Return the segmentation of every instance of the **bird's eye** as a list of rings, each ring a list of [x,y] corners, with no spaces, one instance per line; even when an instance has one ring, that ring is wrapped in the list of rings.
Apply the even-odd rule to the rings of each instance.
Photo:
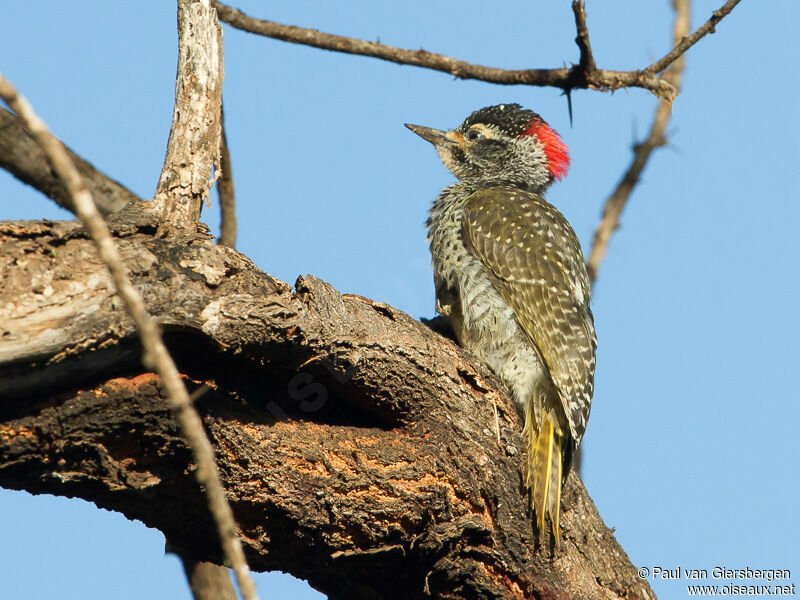
[[[475,141],[483,138],[484,134],[477,129],[471,129],[467,131],[465,138],[469,141]]]

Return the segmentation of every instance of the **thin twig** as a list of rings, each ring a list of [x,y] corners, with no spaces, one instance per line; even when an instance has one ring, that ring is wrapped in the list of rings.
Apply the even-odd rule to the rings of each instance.
[[[92,238],[104,263],[108,267],[118,293],[135,323],[144,349],[144,363],[157,371],[166,391],[167,398],[197,463],[196,478],[207,494],[209,507],[217,524],[223,550],[234,569],[242,595],[247,600],[256,600],[257,596],[245,559],[232,511],[227,501],[215,460],[213,448],[204,431],[201,419],[194,409],[176,366],[163,342],[158,325],[148,312],[142,296],[133,286],[118,250],[106,225],[93,200],[90,192],[62,144],[52,135],[25,98],[19,95],[11,83],[0,74],[0,96],[25,123],[66,187],[78,216]]]
[[[733,10],[733,9],[741,0],[728,0],[722,7],[712,13],[712,17],[693,33],[687,36],[688,28],[681,37],[675,39],[675,45],[671,51],[663,57],[645,69],[645,71],[653,74],[661,72],[673,63],[677,58],[681,56],[704,36],[710,33],[715,33],[715,28],[718,23]]]
[[[606,254],[610,237],[618,227],[621,214],[651,155],[653,150],[666,144],[665,132],[670,119],[672,106],[669,101],[661,100],[658,105],[649,134],[644,141],[635,145],[633,160],[616,188],[606,201],[600,222],[595,233],[591,251],[587,261],[587,268],[592,284],[596,280],[600,265]],[[676,13],[673,34],[675,41],[683,39],[689,28],[690,0],[674,0],[673,5]],[[662,77],[677,89],[680,89],[681,75],[684,67],[685,57],[680,55]]]
[[[579,48],[580,53],[579,66],[583,72],[588,73],[596,70],[596,64],[591,47],[586,19],[586,14],[583,0],[573,0],[572,7],[575,18],[577,34],[575,41]]]
[[[235,248],[237,230],[236,207],[234,187],[230,153],[226,133],[224,115],[225,110],[221,109],[220,154],[220,168],[221,174],[217,182],[217,190],[219,199],[221,215],[220,235],[218,239],[218,244]]]
[[[637,87],[647,89],[660,98],[671,101],[677,96],[677,89],[666,80],[657,76],[653,66],[634,71],[616,71],[593,68],[585,69],[579,64],[570,68],[511,70],[483,66],[423,50],[409,50],[349,37],[325,33],[312,29],[281,24],[248,16],[239,10],[213,0],[220,20],[238,29],[271,38],[333,51],[372,57],[400,64],[412,65],[448,73],[462,79],[474,79],[497,84],[543,86],[555,87],[568,92],[574,89],[593,89],[611,91],[625,87]],[[712,18],[713,24],[702,28],[690,36],[691,42],[686,44],[681,42],[666,56],[658,62],[665,61],[667,65],[675,59],[669,55],[675,53],[679,55],[712,30],[714,25],[728,14],[738,0],[729,0]]]

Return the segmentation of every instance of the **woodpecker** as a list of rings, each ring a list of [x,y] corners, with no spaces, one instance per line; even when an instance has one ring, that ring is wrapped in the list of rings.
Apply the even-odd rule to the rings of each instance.
[[[461,345],[485,362],[505,383],[524,412],[525,465],[524,479],[541,532],[549,513],[556,545],[560,542],[559,520],[561,488],[587,425],[594,385],[596,338],[590,303],[590,285],[579,240],[564,216],[542,197],[550,184],[565,177],[569,164],[568,148],[560,137],[538,114],[514,104],[503,104],[475,110],[458,128],[447,131],[407,124],[411,131],[433,144],[445,166],[459,179],[442,190],[433,204],[426,224],[433,265],[437,312],[448,319]]]

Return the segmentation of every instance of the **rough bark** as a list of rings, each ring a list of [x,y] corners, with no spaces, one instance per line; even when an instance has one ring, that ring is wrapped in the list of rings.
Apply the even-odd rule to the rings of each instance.
[[[562,501],[564,541],[559,549],[534,530],[520,474],[521,416],[498,381],[476,361],[440,335],[392,307],[360,297],[343,295],[315,277],[300,278],[294,289],[260,271],[243,255],[199,237],[190,242],[156,238],[154,213],[132,210],[110,221],[134,281],[163,327],[210,435],[250,564],[256,570],[283,570],[305,579],[332,598],[654,598],[602,520],[577,476],[570,474]],[[217,534],[192,473],[191,455],[161,394],[158,377],[141,368],[133,326],[115,298],[109,277],[79,224],[61,222],[0,223],[0,486],[83,498],[160,529],[179,551],[199,561],[221,561]]]
[[[164,212],[159,227],[159,235],[165,237],[180,237],[193,235],[198,221],[203,200],[208,197],[209,179],[214,164],[219,165],[219,153],[223,72],[223,55],[222,30],[217,20],[216,11],[207,0],[178,0],[178,22],[179,44],[175,105],[165,159],[154,200],[155,205]]]

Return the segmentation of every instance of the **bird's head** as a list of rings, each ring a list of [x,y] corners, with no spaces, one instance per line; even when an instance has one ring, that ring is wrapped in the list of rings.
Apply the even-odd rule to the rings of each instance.
[[[517,104],[501,104],[480,109],[474,112],[456,129],[445,131],[416,125],[406,124],[409,129],[434,145],[446,167],[460,180],[470,182],[504,181],[519,184],[534,190],[540,190],[566,175],[569,165],[568,148],[557,133],[535,112],[523,109]]]

